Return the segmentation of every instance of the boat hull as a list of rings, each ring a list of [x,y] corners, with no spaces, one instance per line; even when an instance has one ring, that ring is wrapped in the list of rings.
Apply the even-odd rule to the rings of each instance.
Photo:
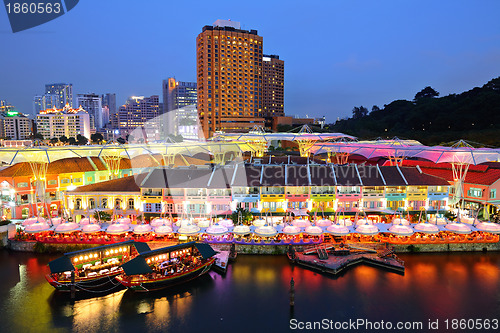
[[[124,286],[131,290],[138,292],[146,292],[164,289],[193,280],[207,273],[215,262],[213,257],[204,264],[200,266],[182,274],[175,275],[162,277],[157,279],[149,279],[138,281],[136,280],[132,281],[128,279],[122,275],[117,276],[116,279]]]
[[[75,279],[75,291],[102,293],[108,292],[121,286],[119,282],[115,279],[120,273],[119,271],[118,273],[106,275],[104,276],[92,279]],[[51,275],[53,274],[48,274],[45,276],[50,285],[51,284],[56,290],[63,292],[71,292],[71,280],[58,280]]]

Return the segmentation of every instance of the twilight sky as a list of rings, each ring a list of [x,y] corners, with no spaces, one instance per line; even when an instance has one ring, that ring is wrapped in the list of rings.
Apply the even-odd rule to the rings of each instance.
[[[44,83],[61,82],[73,83],[73,94],[116,92],[118,105],[123,104],[129,95],[161,95],[161,80],[173,75],[180,81],[196,81],[195,39],[204,25],[210,25],[218,18],[242,22],[242,29],[256,29],[264,39],[264,54],[278,54],[285,62],[285,114],[290,115],[326,116],[328,122],[350,115],[354,106],[385,105],[396,99],[411,99],[420,90],[429,84],[443,95],[461,92],[483,84],[500,74],[500,1],[422,0],[414,1],[296,0],[282,1],[193,1],[81,0],[74,9],[57,19],[24,32],[12,34],[5,9],[0,8],[0,99],[5,99],[24,113],[32,113],[32,96],[44,92]]]

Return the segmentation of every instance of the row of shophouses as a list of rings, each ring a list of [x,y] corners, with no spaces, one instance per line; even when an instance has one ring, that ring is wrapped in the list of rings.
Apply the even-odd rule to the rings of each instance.
[[[141,215],[148,216],[164,214],[189,214],[195,216],[228,214],[240,207],[256,213],[315,212],[328,214],[335,211],[350,213],[373,210],[443,210],[449,204],[453,181],[451,167],[409,161],[404,167],[357,164],[341,165],[306,163],[301,160],[270,160],[268,164],[255,164],[242,163],[223,166],[177,164],[176,168],[160,168],[157,163],[133,163],[129,160],[123,159],[115,175],[103,158],[90,157],[59,160],[49,164],[45,181],[45,204],[36,204],[34,176],[28,163],[21,163],[0,169],[0,183],[2,215],[8,218],[22,219],[35,214],[37,209],[47,215],[56,216],[64,212],[77,218],[101,210],[121,215],[137,216]],[[465,183],[464,199],[467,205],[486,206],[493,210],[500,202],[496,195],[500,188],[500,169],[492,166],[470,167]]]
[[[106,210],[118,215],[131,216],[144,215],[146,218],[163,214],[178,216],[206,217],[230,214],[239,207],[255,213],[282,213],[290,212],[302,214],[313,212],[320,214],[330,214],[338,210],[350,214],[361,211],[414,210],[444,210],[448,203],[449,183],[443,179],[422,173],[418,168],[392,166],[307,164],[303,165],[288,164],[280,165],[267,164],[263,165],[241,163],[227,165],[222,167],[206,166],[179,168],[156,168],[138,175],[80,187],[70,192],[66,192],[65,203],[72,215],[81,217],[90,214],[96,210]]]

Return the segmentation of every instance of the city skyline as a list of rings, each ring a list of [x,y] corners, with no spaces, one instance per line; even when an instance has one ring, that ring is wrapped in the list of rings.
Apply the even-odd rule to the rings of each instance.
[[[500,7],[498,2],[456,3],[451,1],[408,3],[386,2],[382,3],[326,1],[307,2],[288,1],[286,8],[280,3],[267,3],[265,12],[258,6],[244,8],[237,5],[212,7],[208,4],[198,4],[193,11],[188,4],[175,3],[173,10],[166,11],[167,4],[156,3],[150,6],[137,7],[131,2],[110,2],[101,4],[98,12],[91,3],[81,3],[72,11],[56,20],[24,32],[11,34],[4,10],[0,27],[4,47],[11,51],[0,54],[1,62],[6,65],[0,78],[0,99],[6,100],[23,113],[31,113],[33,97],[39,93],[45,84],[53,82],[73,82],[73,94],[90,92],[116,92],[118,105],[122,105],[130,95],[161,95],[161,81],[169,77],[188,82],[196,82],[196,37],[204,26],[222,18],[242,22],[242,29],[256,29],[264,39],[264,49],[267,54],[277,54],[286,62],[285,85],[285,114],[316,117],[326,116],[329,123],[340,117],[350,116],[353,107],[362,105],[370,109],[372,105],[382,106],[396,99],[412,99],[417,92],[429,85],[444,95],[461,92],[483,84],[499,74],[500,45],[500,23],[494,18]],[[109,35],[99,52],[81,47],[80,40],[89,35]],[[123,47],[141,41],[157,44],[155,53],[145,49],[131,55],[123,53]],[[64,45],[53,45],[55,40],[65,40]],[[122,23],[133,19],[138,24],[126,25]],[[189,21],[184,18],[179,12],[189,13]],[[70,52],[71,57],[61,57],[66,52]],[[95,24],[88,24],[90,18]]]

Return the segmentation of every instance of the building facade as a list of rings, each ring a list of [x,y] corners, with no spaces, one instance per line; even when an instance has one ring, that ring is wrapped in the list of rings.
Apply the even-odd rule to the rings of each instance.
[[[11,112],[0,113],[0,136],[6,138],[13,140],[23,140],[30,139],[33,133],[33,121],[26,116],[15,111],[9,111]]]
[[[115,115],[117,110],[116,105],[116,94],[112,93],[106,93],[101,96],[102,102],[102,106],[103,126],[104,126],[110,123],[111,119],[112,116]]]
[[[79,134],[84,136],[89,140],[91,133],[90,118],[88,113],[82,108],[74,109],[68,106],[61,109],[54,108],[41,111],[36,117],[37,133],[39,133],[46,139],[54,138],[54,137],[58,138],[64,135],[68,138],[75,137]]]
[[[217,131],[232,132],[247,132],[257,125],[264,126],[264,120],[259,116],[262,110],[263,92],[263,38],[257,34],[256,30],[242,30],[239,22],[218,20],[211,26],[205,26],[197,37],[197,73],[198,95],[198,111],[204,137],[209,138]]]
[[[89,114],[91,127],[93,129],[97,128],[99,129],[103,127],[103,126],[102,101],[101,96],[93,93],[89,93],[85,94],[77,94],[77,105],[85,110]]]
[[[159,101],[159,95],[154,95],[149,97],[139,96],[133,96],[128,99],[125,104],[120,107],[117,114],[117,125],[123,135],[125,133],[129,134],[136,129],[140,130],[143,128],[147,131],[146,135],[151,139],[159,139],[160,131],[160,123],[158,117],[160,113],[162,106]]]
[[[163,94],[163,129],[168,134],[172,134],[179,135],[179,129],[178,127],[180,119],[185,116],[180,113],[185,113],[187,110],[196,109],[197,101],[197,86],[195,82],[186,82],[176,81],[175,78],[168,78],[168,80],[163,80],[162,86]],[[198,120],[194,123],[197,124]]]
[[[57,108],[62,108],[68,105],[73,108],[73,95],[72,84],[62,83],[54,83],[50,84],[45,84],[45,95],[56,95],[58,100],[59,105],[53,105]]]
[[[279,59],[279,55],[263,55],[263,88],[262,111],[261,116],[266,119],[266,127],[270,129],[272,128],[272,117],[281,117],[285,115],[284,110],[284,61]]]

